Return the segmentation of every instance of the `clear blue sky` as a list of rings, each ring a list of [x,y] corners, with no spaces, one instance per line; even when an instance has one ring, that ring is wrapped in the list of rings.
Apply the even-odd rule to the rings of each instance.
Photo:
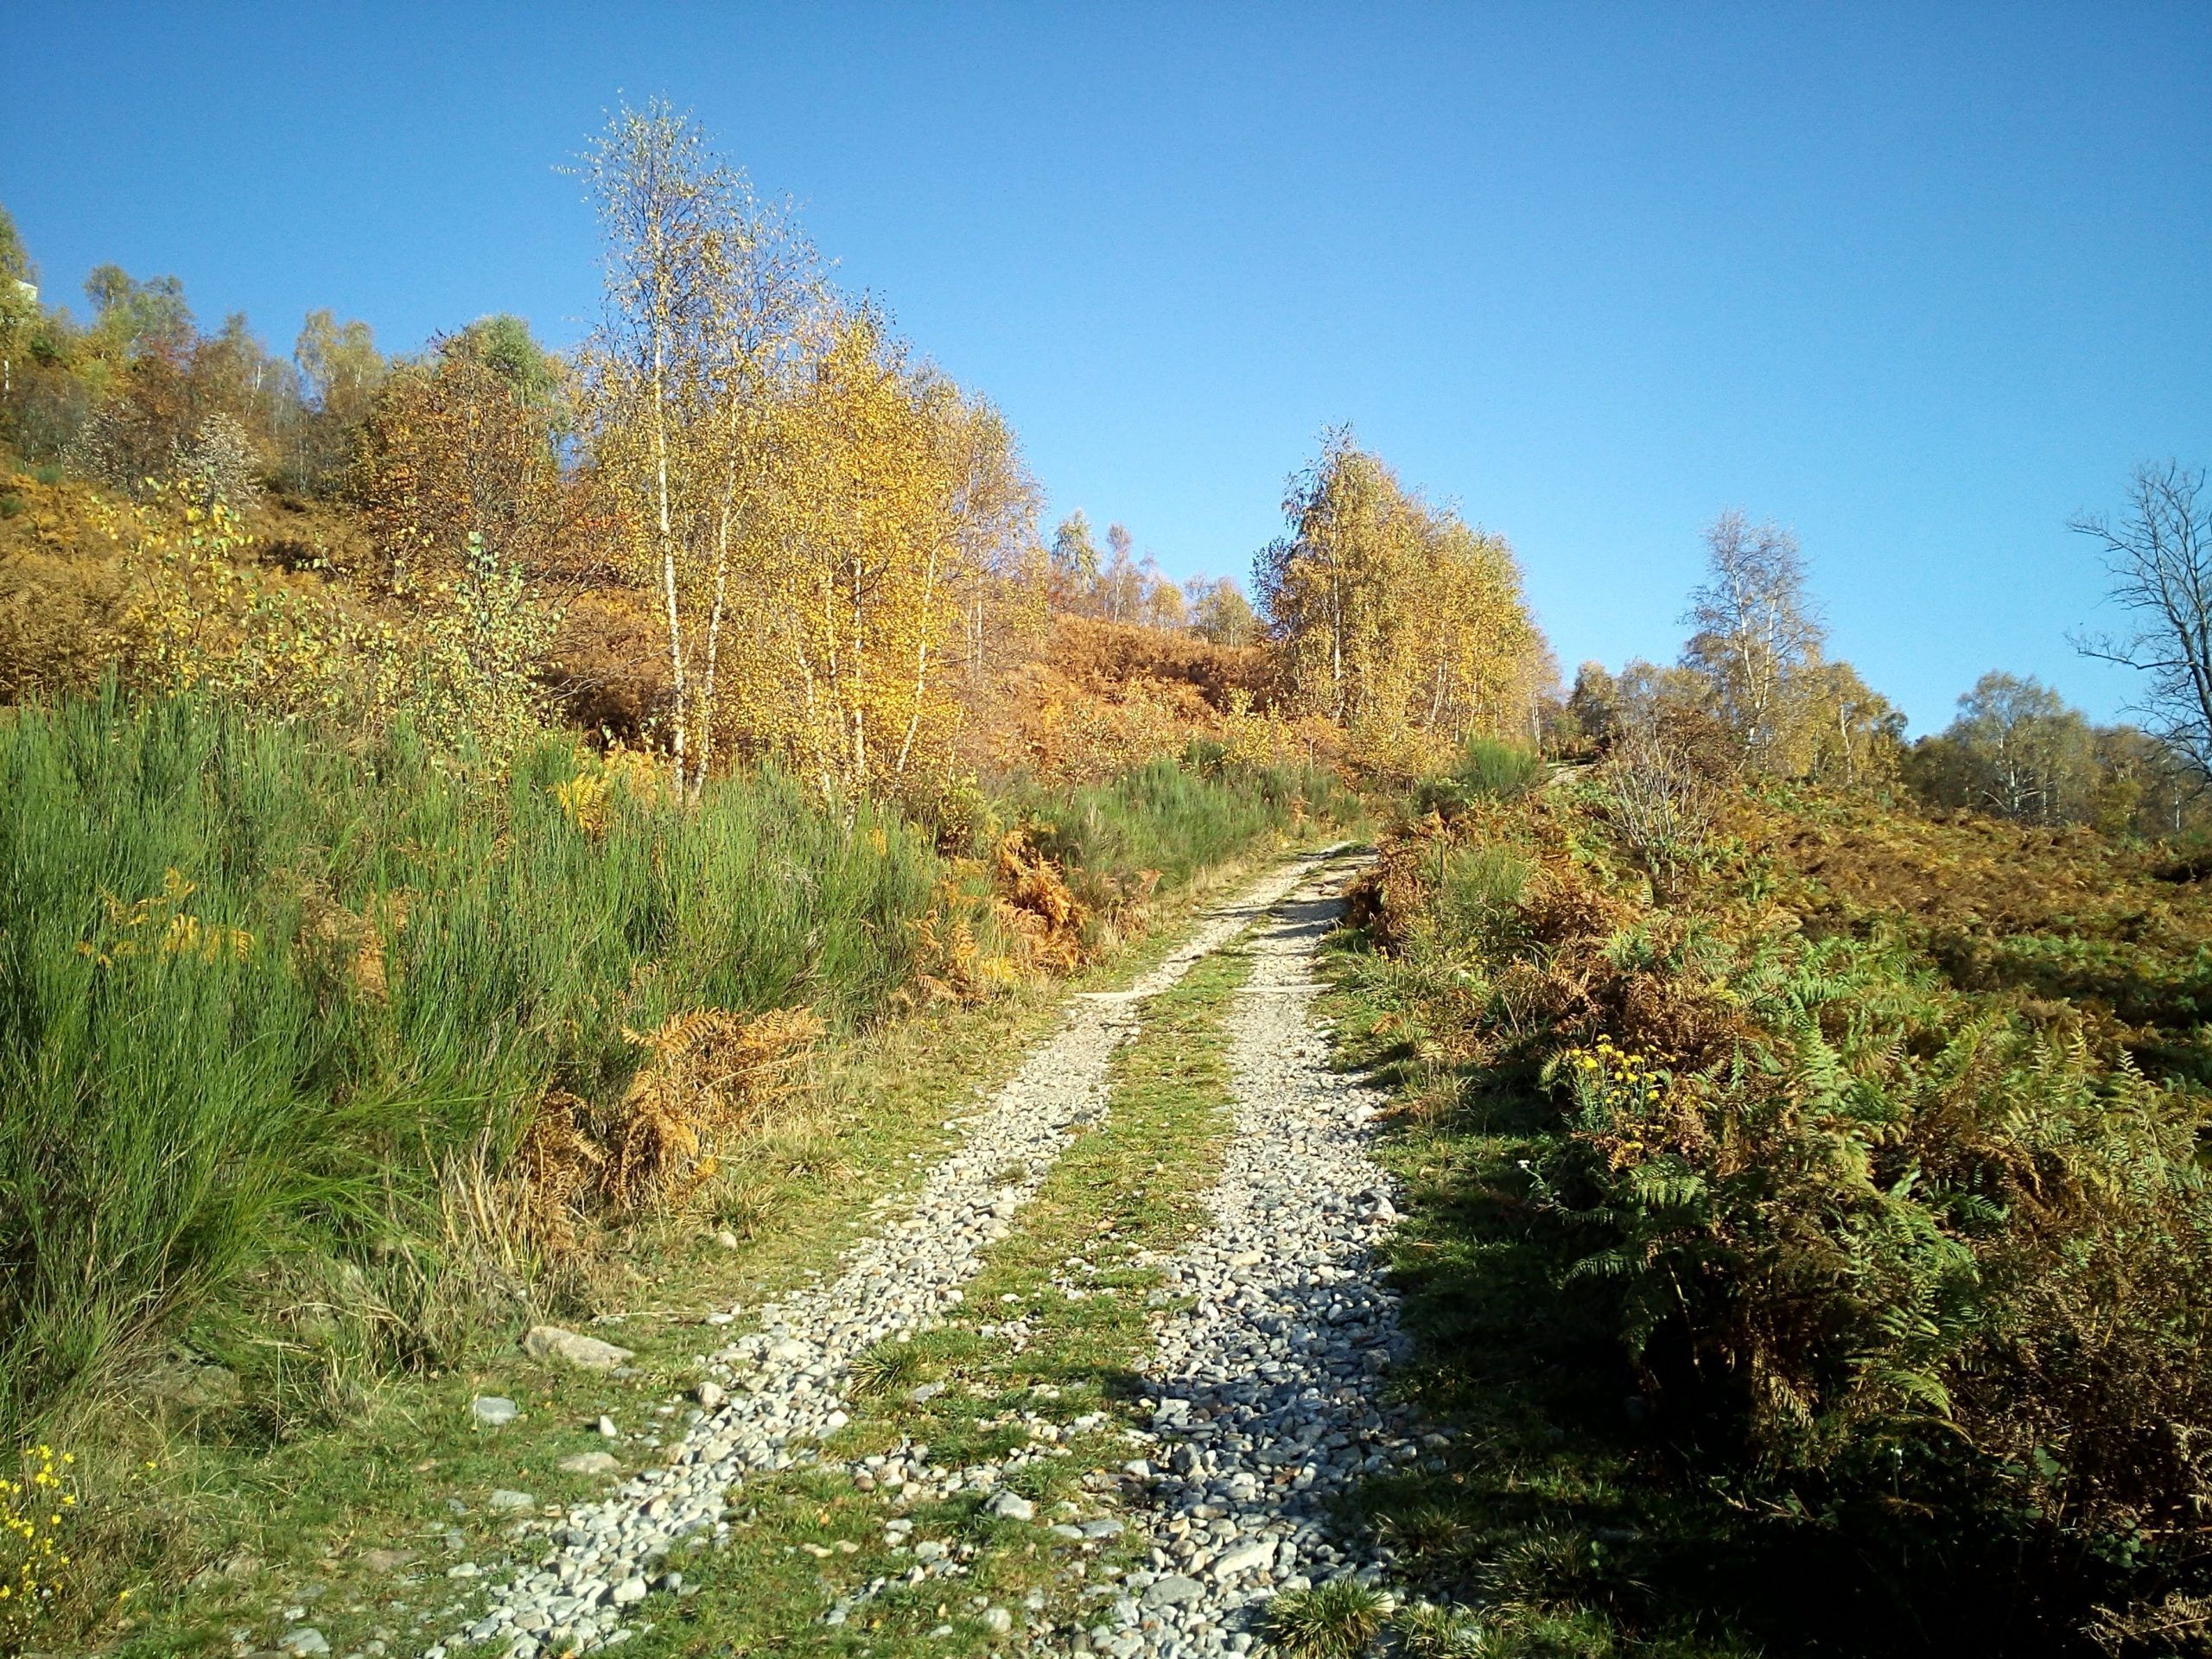
[[[2098,578],[2064,519],[2117,499],[2137,460],[2212,452],[2212,5],[2030,7],[1168,5],[112,6],[13,0],[0,40],[0,189],[57,296],[101,260],[181,277],[205,323],[238,308],[280,343],[314,305],[366,318],[389,349],[502,308],[569,342],[595,306],[592,228],[573,180],[556,175],[618,97],[662,94],[694,110],[763,187],[799,197],[816,238],[950,372],[1001,403],[1058,512],[1125,520],[1172,573],[1237,573],[1277,527],[1282,481],[1327,423],[1349,420],[1411,480],[1511,537],[1562,659],[1672,656],[1702,523],[1729,505],[1794,525],[1813,560],[1837,647],[1928,728],[1985,667],[2037,672],[2101,716],[2125,701],[2126,678],[2073,655],[2065,631],[2097,620]]]

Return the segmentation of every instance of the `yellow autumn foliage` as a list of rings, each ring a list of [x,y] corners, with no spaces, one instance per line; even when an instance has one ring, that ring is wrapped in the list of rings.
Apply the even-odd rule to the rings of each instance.
[[[694,123],[658,105],[617,113],[588,167],[608,246],[606,321],[582,357],[582,396],[597,485],[619,529],[632,580],[651,588],[668,679],[662,730],[676,783],[695,798],[718,753],[779,761],[830,795],[931,793],[950,782],[960,722],[1026,590],[1042,588],[1034,490],[995,411],[909,354],[874,308],[836,296],[787,207],[760,200],[743,175],[715,158]]]
[[[180,957],[213,963],[226,959],[243,961],[252,949],[253,938],[248,931],[206,921],[182,908],[198,887],[173,867],[166,870],[160,893],[128,903],[104,891],[105,926],[98,938],[78,942],[77,951],[105,968],[134,957]]]
[[[1523,595],[1519,569],[1504,538],[1477,529],[1405,487],[1384,462],[1342,432],[1331,435],[1315,462],[1292,480],[1285,503],[1287,532],[1262,552],[1255,574],[1274,634],[1278,699],[1287,715],[1322,716],[1344,728],[1364,763],[1410,777],[1470,736],[1532,739],[1537,696],[1556,679],[1555,666]]]

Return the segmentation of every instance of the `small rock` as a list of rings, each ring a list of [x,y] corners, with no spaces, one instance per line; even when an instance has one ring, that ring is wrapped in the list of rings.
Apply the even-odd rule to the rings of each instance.
[[[620,1432],[611,1417],[602,1414],[597,1421],[597,1432],[604,1438],[611,1440],[620,1439]]]
[[[1001,1518],[1023,1522],[1033,1520],[1035,1511],[1033,1503],[1028,1499],[1012,1491],[1001,1491],[991,1502],[988,1508],[990,1513]]]
[[[1193,1603],[1204,1599],[1204,1588],[1197,1580],[1185,1576],[1171,1574],[1158,1579],[1145,1592],[1141,1599],[1144,1609],[1155,1611],[1172,1606]]]
[[[1003,1635],[1010,1631],[1013,1623],[1012,1614],[1006,1608],[993,1606],[985,1611],[982,1621],[986,1628],[994,1634]]]
[[[1273,1562],[1276,1551],[1273,1539],[1256,1539],[1233,1545],[1224,1550],[1211,1566],[1210,1572],[1217,1582]]]
[[[370,1548],[362,1552],[360,1558],[362,1564],[373,1573],[393,1573],[416,1560],[414,1552],[404,1549]]]
[[[726,1390],[712,1380],[701,1381],[694,1390],[694,1398],[702,1409],[711,1412],[720,1408],[728,1398]]]
[[[612,1592],[612,1599],[617,1606],[631,1605],[643,1600],[647,1593],[646,1581],[640,1576],[632,1575],[615,1586]]]
[[[945,1392],[947,1385],[942,1382],[931,1382],[920,1384],[909,1390],[907,1397],[914,1404],[925,1404]]]
[[[726,1250],[736,1250],[740,1245],[740,1240],[734,1232],[728,1230],[723,1230],[716,1232],[714,1236],[715,1243]]]
[[[535,1509],[537,1501],[532,1494],[510,1489],[495,1489],[490,1493],[487,1502],[489,1508],[497,1510],[517,1510]]]
[[[288,1632],[280,1639],[279,1649],[286,1654],[296,1656],[316,1656],[327,1654],[330,1650],[327,1640],[319,1630],[310,1626],[302,1626]]]
[[[260,1572],[262,1564],[259,1559],[250,1552],[242,1550],[234,1553],[219,1562],[212,1564],[195,1575],[194,1582],[211,1582],[220,1580],[240,1583],[249,1580]]]
[[[632,1351],[556,1326],[537,1325],[527,1332],[522,1344],[525,1352],[536,1359],[557,1361],[583,1369],[609,1370],[634,1357]]]
[[[575,1454],[561,1460],[558,1466],[563,1472],[590,1477],[601,1477],[616,1472],[620,1466],[620,1460],[609,1452],[595,1451]]]
[[[513,1400],[501,1396],[477,1396],[471,1402],[471,1413],[475,1421],[486,1426],[497,1427],[512,1421],[521,1415],[520,1408]]]

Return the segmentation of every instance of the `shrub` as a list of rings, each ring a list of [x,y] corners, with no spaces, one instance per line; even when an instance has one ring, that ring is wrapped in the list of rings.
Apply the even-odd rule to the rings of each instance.
[[[1414,810],[1452,817],[1483,802],[1516,800],[1541,784],[1548,773],[1544,760],[1535,752],[1492,738],[1471,737],[1467,739],[1446,771],[1440,775],[1422,779],[1410,791]]]
[[[1357,907],[1374,938],[1405,962],[1432,1047],[1542,1089],[1559,1109],[1544,1154],[1527,1165],[1533,1202],[1573,1252],[1564,1277],[1576,1295],[1605,1310],[1644,1392],[1681,1424],[1726,1425],[1741,1485],[1773,1481],[1790,1502],[1942,1515],[1953,1534],[1993,1526],[2127,1584],[2130,1597],[2202,1596],[2212,1565],[2202,1522],[2212,1494],[2212,1185],[2198,1152],[2212,1114],[2186,1072],[2150,1077],[2133,1051],[2157,1052],[2156,1033],[2115,1027],[2107,1000],[2055,996],[2050,979],[2003,982],[1983,956],[1972,984],[1954,980],[1910,913],[1858,908],[1847,927],[1786,858],[1821,808],[1706,801],[1695,863],[1669,766],[1617,759],[1604,786],[1407,831],[1387,848]],[[2055,932],[2077,931],[2078,884],[2051,893]],[[2005,941],[2026,964],[2033,938]]]
[[[1643,866],[1662,897],[1675,893],[1685,868],[1700,855],[1711,829],[1716,802],[1711,775],[1667,740],[1648,734],[1635,734],[1618,743],[1602,770],[1599,799],[1604,815],[1622,842]]]
[[[1494,739],[1477,737],[1466,741],[1452,776],[1472,792],[1491,799],[1514,799],[1524,794],[1541,782],[1547,771],[1541,756],[1532,750]]]
[[[1350,793],[1325,770],[1296,766],[1251,766],[1201,753],[1195,766],[1159,757],[1107,784],[1048,791],[1028,785],[1012,791],[1010,804],[1027,823],[1035,845],[1076,880],[1077,894],[1101,919],[1109,920],[1159,887],[1175,888],[1199,871],[1277,830],[1295,828],[1308,818],[1350,821],[1357,812]]]

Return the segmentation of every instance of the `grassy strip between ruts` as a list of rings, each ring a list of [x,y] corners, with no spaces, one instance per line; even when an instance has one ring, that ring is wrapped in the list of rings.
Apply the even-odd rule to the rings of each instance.
[[[991,1612],[1002,1609],[1011,1626],[1086,1624],[1096,1610],[1084,1586],[1118,1576],[1126,1541],[1071,1541],[1048,1532],[1049,1523],[1113,1514],[1120,1480],[1111,1471],[1135,1452],[1119,1431],[1136,1421],[1158,1260],[1198,1228],[1225,1135],[1229,1080],[1222,1012],[1249,966],[1234,945],[1196,965],[1179,986],[1144,1002],[1139,1034],[1116,1055],[1109,1114],[1067,1151],[970,1287],[961,1314],[861,1368],[877,1386],[856,1404],[857,1420],[825,1449],[836,1462],[753,1481],[740,1497],[746,1518],[723,1550],[701,1552],[683,1570],[692,1589],[625,1652],[674,1657],[786,1651],[865,1656],[869,1659],[985,1650],[1012,1637],[992,1628]],[[861,1489],[840,1465],[894,1449],[903,1440],[925,1445],[931,1465],[957,1470],[1027,1448],[1033,1455],[1004,1483],[1035,1504],[1030,1522],[994,1516],[981,1490],[909,1503]],[[942,1543],[956,1572],[910,1583],[919,1545]],[[884,1522],[903,1516],[913,1527],[902,1543],[887,1535]],[[826,1611],[849,1602],[843,1623],[825,1626]],[[1058,1427],[1096,1414],[1103,1420],[1070,1434]],[[944,1389],[918,1403],[912,1393],[928,1382]]]
[[[1077,981],[1039,984],[979,1007],[917,1015],[868,1037],[831,1061],[818,1085],[822,1109],[788,1138],[748,1147],[748,1173],[710,1229],[671,1224],[631,1262],[627,1291],[596,1331],[637,1351],[634,1375],[620,1378],[546,1366],[510,1349],[458,1371],[378,1387],[341,1427],[289,1443],[219,1446],[198,1436],[147,1446],[149,1513],[192,1516],[188,1548],[208,1564],[183,1594],[141,1598],[118,1646],[131,1656],[265,1649],[295,1624],[314,1624],[338,1655],[410,1654],[448,1629],[474,1587],[473,1568],[495,1571],[519,1514],[550,1515],[603,1489],[606,1480],[560,1471],[559,1460],[584,1451],[610,1451],[627,1467],[656,1459],[683,1431],[681,1391],[696,1377],[696,1355],[729,1333],[703,1324],[708,1310],[757,1301],[830,1265],[867,1220],[868,1205],[928,1167],[952,1138],[950,1115],[999,1084],[1053,1022],[1069,990],[1113,988],[1147,969],[1186,938],[1194,912],[1249,879],[1256,863],[1228,864],[1178,895],[1144,938]],[[524,1408],[520,1419],[493,1433],[474,1426],[467,1404],[477,1394],[504,1394]],[[1209,961],[1147,1012],[1162,1019],[1221,970]],[[529,1492],[534,1511],[493,1510],[493,1491]],[[623,1436],[609,1443],[592,1427],[605,1414]],[[722,1228],[741,1236],[734,1250],[713,1242]],[[761,1580],[761,1612],[776,1605]]]

